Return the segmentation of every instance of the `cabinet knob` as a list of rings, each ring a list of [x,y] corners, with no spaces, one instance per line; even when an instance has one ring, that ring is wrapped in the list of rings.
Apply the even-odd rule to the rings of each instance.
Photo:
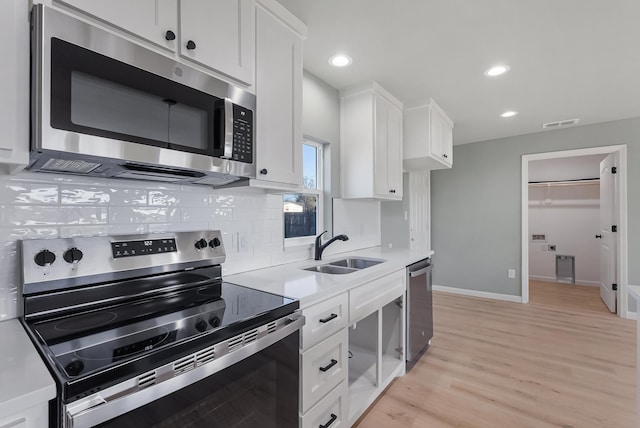
[[[171,41],[176,39],[176,36],[174,32],[170,30],[168,30],[167,32],[166,30],[165,36],[166,40]]]
[[[194,41],[190,40],[189,40],[186,45],[186,48],[189,50],[194,50],[196,49],[196,45]]]
[[[266,175],[268,174],[268,170],[265,168],[264,168],[260,170],[260,174],[262,175]]]

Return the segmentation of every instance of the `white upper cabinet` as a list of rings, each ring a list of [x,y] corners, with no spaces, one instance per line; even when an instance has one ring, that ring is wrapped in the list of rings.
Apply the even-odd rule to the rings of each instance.
[[[257,180],[253,185],[275,188],[296,188],[302,185],[302,82],[302,42],[306,34],[306,27],[296,18],[276,1],[266,0],[258,0],[256,4],[256,94],[257,109],[256,120]]]
[[[87,0],[55,0],[54,4],[64,5],[73,8],[159,46],[165,48],[218,73],[228,76],[247,86],[252,86],[254,82],[255,37],[255,0],[111,0],[107,1]]]
[[[180,0],[180,55],[235,78],[249,85],[253,85],[255,43],[254,39],[255,17],[255,4],[253,0]]]
[[[172,51],[176,51],[178,31],[178,0],[112,0],[106,1],[84,0],[57,0],[56,3],[68,5],[133,34]],[[194,3],[202,3],[197,1]]]
[[[404,160],[403,165],[406,170],[439,169],[451,168],[453,164],[452,141],[453,123],[442,109],[432,99],[419,105],[405,108],[404,115]]]
[[[402,103],[376,83],[366,85],[348,89],[341,92],[341,168],[342,198],[373,198],[389,200],[402,200],[402,136],[403,130]]]
[[[0,91],[2,95],[0,99],[0,128],[2,132],[0,139],[0,170],[4,173],[12,173],[20,170],[28,164],[29,142],[29,29],[29,3],[23,0],[2,0],[0,4],[0,23],[5,32],[4,40],[0,45],[0,56],[4,59],[5,63],[0,74]]]

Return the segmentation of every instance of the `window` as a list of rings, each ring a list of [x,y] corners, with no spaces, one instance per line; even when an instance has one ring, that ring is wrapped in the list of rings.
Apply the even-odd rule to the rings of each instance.
[[[323,148],[321,144],[309,141],[305,141],[303,145],[303,189],[301,193],[283,195],[284,229],[285,245],[299,245],[311,243],[322,227],[321,220],[322,214],[322,154]]]

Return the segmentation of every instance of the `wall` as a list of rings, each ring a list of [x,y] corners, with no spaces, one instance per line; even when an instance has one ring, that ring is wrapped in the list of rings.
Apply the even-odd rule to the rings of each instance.
[[[303,130],[305,137],[325,144],[324,149],[324,207],[323,211],[324,229],[329,231],[329,236],[333,234],[332,197],[340,197],[340,103],[338,91],[306,70],[303,76]]]
[[[600,225],[599,216],[600,212],[599,185],[595,183],[566,186],[529,187],[529,234],[546,234],[547,242],[537,242],[529,241],[529,278],[551,282],[556,280],[555,263],[556,255],[575,255],[575,283],[583,285],[599,285],[600,277],[600,241],[594,237],[599,233]],[[556,251],[550,251],[547,245],[556,245]]]
[[[521,156],[527,154],[622,144],[627,144],[628,171],[620,171],[628,176],[628,225],[629,283],[640,284],[640,244],[640,169],[633,167],[640,164],[640,117],[624,120],[518,136],[457,146],[454,147],[454,167],[449,170],[432,171],[432,244],[435,254],[434,284],[517,296],[521,295]],[[508,268],[516,268],[516,279],[507,279]]]

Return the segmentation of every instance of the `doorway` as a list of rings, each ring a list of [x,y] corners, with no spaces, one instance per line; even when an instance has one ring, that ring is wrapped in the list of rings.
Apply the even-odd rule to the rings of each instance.
[[[619,316],[627,318],[628,314],[626,286],[627,282],[627,242],[626,187],[626,146],[609,146],[603,147],[526,155],[522,156],[522,303],[529,303],[530,255],[530,244],[533,238],[531,234],[539,235],[534,238],[542,240],[546,237],[534,230],[529,230],[529,186],[530,162],[549,160],[599,155],[606,156],[613,153],[618,161],[619,169],[617,179],[617,188],[613,200],[615,216],[614,223],[617,227],[615,247],[616,259],[612,271],[616,278],[618,291],[613,297],[616,301]],[[607,298],[606,292],[602,299]],[[530,165],[535,167],[535,163]]]

